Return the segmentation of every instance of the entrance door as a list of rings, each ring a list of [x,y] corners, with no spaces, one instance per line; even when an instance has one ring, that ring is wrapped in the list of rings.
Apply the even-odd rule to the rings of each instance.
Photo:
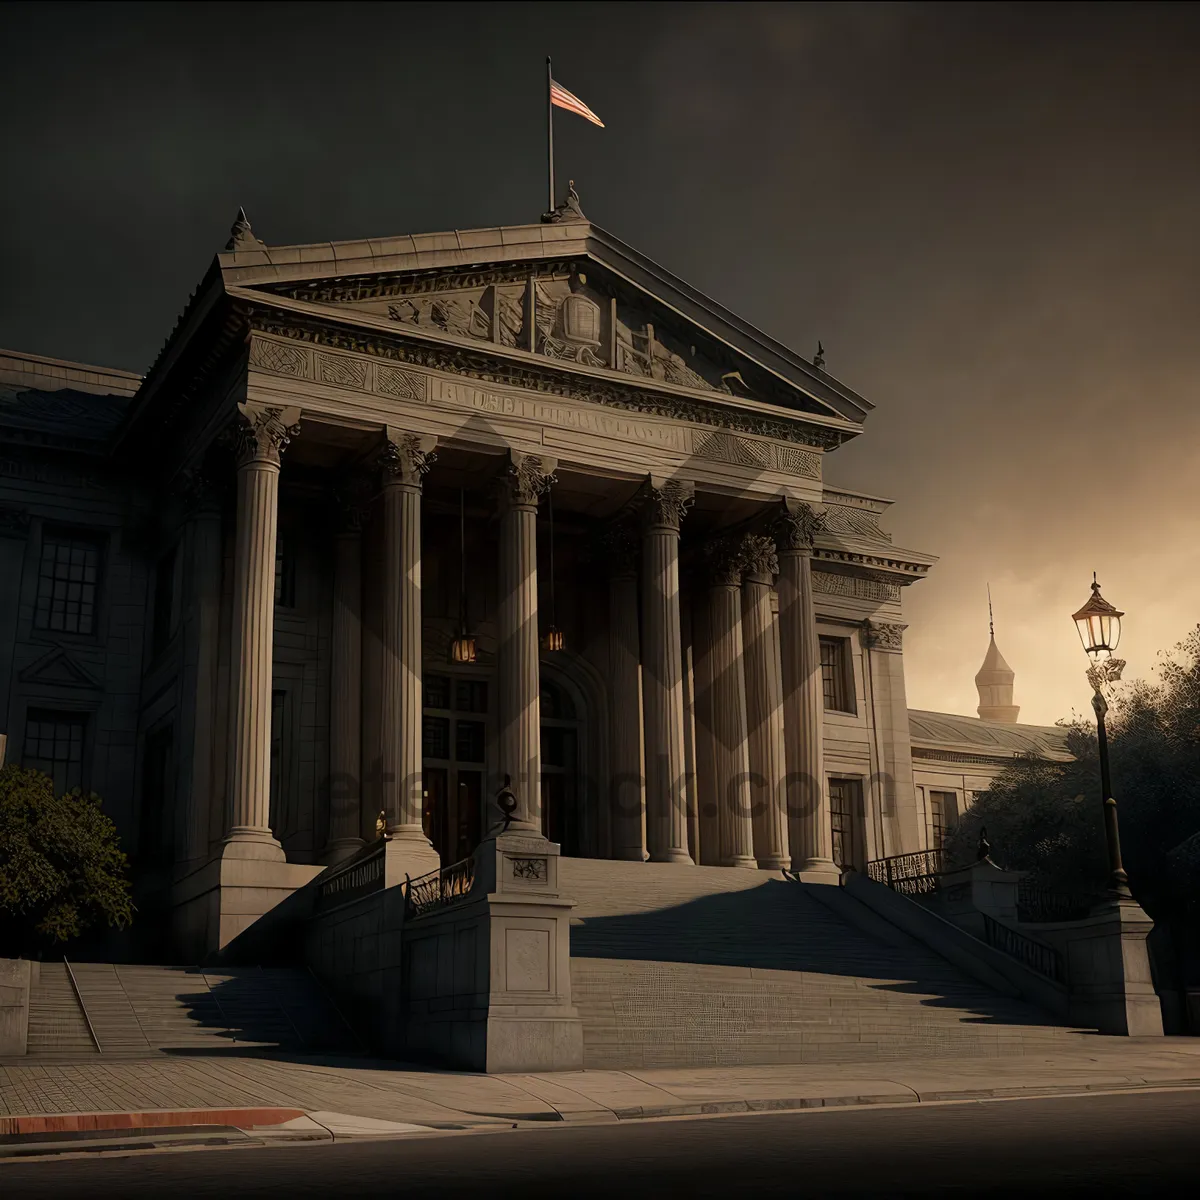
[[[423,829],[446,866],[470,856],[481,841],[484,825],[484,778],[487,736],[488,683],[482,679],[446,674],[426,674],[424,681],[423,770],[424,782]]]
[[[542,832],[550,840],[560,844],[564,856],[579,856],[581,844],[578,787],[578,752],[579,730],[575,707],[567,693],[557,685],[543,680],[541,687],[541,788]]]
[[[862,780],[830,778],[829,786],[832,838],[832,854],[835,864],[841,869],[865,870],[865,845]]]

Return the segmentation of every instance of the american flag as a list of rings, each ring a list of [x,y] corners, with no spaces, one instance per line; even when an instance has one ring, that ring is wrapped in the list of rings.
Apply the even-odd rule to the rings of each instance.
[[[550,104],[564,109],[582,117],[600,127],[604,129],[604,124],[593,111],[573,94],[551,78],[550,83]]]

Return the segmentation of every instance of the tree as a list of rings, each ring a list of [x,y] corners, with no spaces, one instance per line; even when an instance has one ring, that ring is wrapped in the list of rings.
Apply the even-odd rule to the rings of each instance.
[[[1200,878],[1192,878],[1192,857],[1179,849],[1200,831],[1200,625],[1170,652],[1160,654],[1156,682],[1140,680],[1118,685],[1107,719],[1113,792],[1118,804],[1123,856],[1132,891],[1153,918],[1184,914],[1200,890]],[[1030,757],[1016,760],[997,777],[948,837],[947,852],[953,863],[973,860],[980,829],[986,827],[995,860],[1005,867],[1032,872],[1037,881],[1057,887],[1102,890],[1108,877],[1096,730],[1079,717],[1062,722],[1073,761],[1056,764]]]
[[[100,798],[76,789],[56,797],[52,780],[42,772],[13,765],[0,768],[0,943],[6,952],[31,956],[49,947],[62,944],[100,923],[123,929],[133,918],[127,862],[111,819],[102,812]]]

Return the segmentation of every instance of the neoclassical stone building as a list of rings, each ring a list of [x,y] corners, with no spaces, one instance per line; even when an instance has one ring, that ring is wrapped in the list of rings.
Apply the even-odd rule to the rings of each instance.
[[[935,563],[932,555],[896,547],[880,524],[889,502],[836,487],[826,458],[862,431],[872,404],[585,219],[574,200],[536,225],[342,243],[270,248],[240,218],[145,377],[10,353],[0,356],[0,714],[10,756],[101,794],[136,863],[142,953],[192,960],[223,944],[313,876],[386,828],[412,877],[463,858],[503,816],[542,830],[570,856],[797,869],[806,879],[836,879],[838,867],[927,847],[932,826],[924,789],[919,804],[904,683],[902,593]]]

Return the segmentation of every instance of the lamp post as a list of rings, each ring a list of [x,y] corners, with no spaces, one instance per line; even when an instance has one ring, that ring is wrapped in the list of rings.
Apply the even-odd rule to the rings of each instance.
[[[1118,898],[1130,898],[1127,876],[1122,864],[1116,803],[1111,790],[1106,724],[1105,719],[1109,707],[1103,693],[1105,686],[1119,681],[1125,662],[1112,656],[1120,639],[1122,613],[1103,598],[1094,573],[1091,595],[1085,605],[1073,615],[1084,649],[1091,661],[1086,675],[1094,690],[1092,704],[1097,720],[1098,742],[1106,837],[1110,871],[1109,893]]]

